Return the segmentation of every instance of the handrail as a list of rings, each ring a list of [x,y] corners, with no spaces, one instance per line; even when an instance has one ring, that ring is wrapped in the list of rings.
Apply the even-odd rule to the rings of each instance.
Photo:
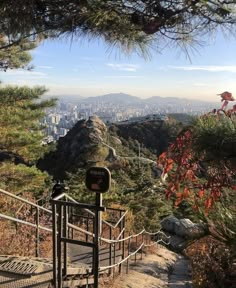
[[[119,224],[123,219],[128,212],[128,210],[125,211],[125,212],[115,225],[110,224],[110,223],[105,220],[102,220],[102,222],[114,229],[118,227]],[[54,200],[59,200],[64,197],[65,197],[75,203],[80,203],[66,193],[62,193],[62,194],[54,198]],[[86,208],[84,210],[90,214],[91,215],[95,216],[95,213],[90,210]]]
[[[168,238],[163,231],[159,230],[156,232],[147,232],[145,228],[138,233],[133,235],[131,235],[125,238],[119,239],[123,232],[124,232],[122,229],[122,233],[118,236],[116,240],[109,239],[101,237],[99,237],[99,241],[100,240],[107,243],[113,244],[123,242],[136,237],[144,233],[150,235],[155,235],[159,233],[163,234]],[[2,193],[34,207],[42,210],[48,213],[52,214],[52,211],[34,203],[23,198],[15,195],[2,189],[0,189],[0,193]],[[10,220],[14,221],[34,227],[38,227],[35,224],[12,217],[6,215],[0,214],[0,217]],[[94,237],[94,233],[92,233],[76,226],[68,222],[68,226],[74,229],[84,233],[90,236]],[[64,197],[65,197],[75,203],[80,203],[66,193],[62,193],[62,194],[54,198],[54,200],[58,200]],[[115,225],[113,225],[104,220],[101,220],[108,225],[113,228],[116,228],[128,212],[128,210],[127,210],[118,221]],[[48,228],[42,226],[38,226],[41,229],[47,231],[52,232],[52,230]],[[96,214],[94,213],[88,209],[83,209],[85,210],[92,215]]]
[[[125,211],[125,212],[120,218],[115,225],[113,225],[107,222],[105,223],[108,224],[110,224],[111,227],[115,228],[114,229],[118,227],[119,223],[121,222],[128,212],[128,210]]]
[[[160,239],[155,242],[151,244],[144,244],[144,242],[133,252],[128,255],[123,259],[121,261],[109,266],[105,266],[99,267],[99,270],[100,272],[105,270],[113,268],[120,265],[124,262],[128,260],[129,258],[138,253],[139,250],[143,247],[150,247],[161,242],[162,242],[167,245],[169,245],[169,241],[168,243],[161,239]],[[166,237],[168,237],[167,235]]]
[[[115,217],[114,225],[102,219],[102,222],[110,227],[110,238],[113,238],[111,228],[115,229],[119,227],[119,234],[112,239],[103,238],[101,233],[96,240],[91,240],[92,242],[88,241],[87,235],[95,239],[95,233],[88,231],[88,221],[87,224],[87,230],[86,230],[68,222],[68,209],[64,209],[57,213],[57,205],[66,207],[69,206],[78,206],[85,211],[94,217],[97,215],[89,209],[100,210],[105,210],[105,208],[93,205],[83,204],[78,202],[66,193],[63,193],[52,200],[52,205],[53,211],[45,208],[37,204],[15,195],[0,188],[0,193],[6,195],[22,202],[21,208],[18,211],[26,204],[36,208],[35,224],[21,219],[6,215],[0,213],[0,218],[16,222],[36,228],[36,257],[39,257],[39,229],[52,233],[53,231],[53,261],[54,265],[53,272],[53,278],[55,282],[57,282],[57,266],[62,268],[61,264],[61,244],[57,247],[60,247],[59,253],[55,248],[61,241],[76,243],[82,243],[86,246],[84,242],[74,240],[72,231],[72,239],[67,238],[68,236],[67,232],[62,232],[69,227],[73,229],[81,232],[86,236],[87,246],[94,247],[93,253],[97,258],[93,259],[96,270],[96,274],[94,271],[94,279],[98,279],[98,272],[104,271],[109,269],[111,273],[113,268],[119,266],[119,271],[121,271],[121,264],[127,261],[127,268],[128,266],[128,259],[135,255],[135,262],[136,260],[136,254],[141,250],[141,256],[143,252],[141,249],[144,247],[150,247],[161,242],[167,245],[171,244],[167,239],[171,239],[160,230],[156,232],[149,232],[145,229],[143,229],[138,233],[125,237],[125,226],[123,222],[128,211],[117,209],[110,209],[120,211],[120,217],[117,222]],[[102,241],[110,245],[109,248],[109,266],[99,267],[99,249],[97,240]],[[50,217],[53,215],[53,229],[48,228],[39,224],[39,210],[49,213]],[[164,235],[166,239],[159,239],[154,242],[151,242],[151,236],[146,239],[145,234],[150,236],[159,235]],[[130,247],[133,238],[136,238],[136,247],[139,246],[135,251],[131,252]],[[64,244],[64,268],[66,271],[67,263],[67,248]],[[122,252],[122,257],[116,260],[116,255],[117,243],[119,243],[119,248]],[[128,252],[126,258],[125,246],[124,242],[128,240]],[[58,224],[59,230],[57,230],[57,217],[60,217]],[[114,251],[113,265],[112,263],[112,248]],[[142,238],[140,246],[139,236],[141,235]],[[58,277],[58,283],[60,284],[61,279],[59,277],[61,274]],[[63,221],[63,230],[61,225]],[[96,263],[96,259],[98,259],[97,266]],[[88,219],[90,217],[87,213]],[[62,199],[64,201],[58,201]]]
[[[154,242],[151,244],[144,244],[145,247],[151,247],[155,245],[156,244],[160,243],[161,242],[165,244],[165,245],[169,245],[170,243],[170,241],[167,242],[163,241],[165,240],[159,239],[158,240]],[[169,238],[171,237],[167,236],[165,237]]]
[[[113,268],[121,264],[126,261],[132,256],[136,254],[145,244],[143,242],[135,251],[131,253],[126,257],[119,262],[109,266],[103,266],[99,268],[99,271],[103,271],[108,269]]]
[[[16,199],[20,201],[30,205],[34,207],[42,210],[51,214],[52,214],[52,211],[41,206],[25,199],[16,195],[15,195],[12,193],[6,191],[2,189],[0,189],[0,193],[1,193]]]
[[[120,233],[117,237],[116,240],[118,240],[122,235],[125,231],[125,228],[123,228]]]
[[[34,224],[23,220],[20,220],[20,219],[5,215],[0,213],[0,218],[4,218],[4,219],[17,222],[23,224],[36,228],[37,228],[50,232],[52,232],[52,229],[39,225]]]
[[[129,239],[128,248],[130,243],[130,239],[136,238],[136,244],[139,235],[142,235],[146,234],[152,236],[150,235],[155,235],[159,234],[163,235],[168,239],[171,237],[166,236],[165,233],[160,230],[156,232],[149,232],[145,229],[143,229],[139,232],[135,234],[124,237],[125,228],[120,227],[120,231],[118,236],[114,239],[109,239],[99,236],[98,239],[110,245],[110,250],[113,245],[113,249],[115,249],[115,243],[123,243]],[[134,252],[130,253],[129,248],[128,249],[128,255],[125,257],[124,251],[123,253],[122,260],[112,265],[102,267],[98,267],[100,272],[105,270],[115,268],[113,267],[119,266],[130,258],[134,255],[136,260],[136,254],[144,247],[150,247],[158,243],[163,243],[169,245],[170,241],[166,241],[162,239],[159,239],[153,243],[149,244],[145,244],[145,240],[142,236],[142,243]],[[0,193],[8,196],[20,201],[24,203],[21,207],[25,204],[31,205],[31,207],[35,207],[37,209],[36,213],[39,213],[40,210],[48,213],[52,216],[52,211],[41,206],[37,204],[15,195],[0,188]],[[37,229],[36,234],[39,235],[39,229],[44,230],[48,232],[53,232],[52,229],[39,225],[39,222],[33,223],[26,221],[13,217],[6,215],[0,213],[0,217],[7,220],[14,221],[18,223],[30,226]],[[71,223],[67,222],[68,227],[79,231],[94,238],[95,234],[77,226]],[[113,225],[106,221],[102,220],[103,223],[114,229],[118,227],[118,226],[125,217],[129,210],[121,212],[124,212],[115,225]],[[69,200],[76,204],[81,204],[66,193],[64,193],[52,199],[56,202],[64,197]],[[96,215],[84,205],[83,209],[94,216]],[[36,246],[36,256],[40,255],[39,254],[38,246],[39,242],[37,239]]]

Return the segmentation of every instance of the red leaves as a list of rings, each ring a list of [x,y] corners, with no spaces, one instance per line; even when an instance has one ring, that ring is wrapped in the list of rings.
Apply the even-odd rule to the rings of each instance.
[[[177,207],[182,201],[183,200],[181,196],[180,198],[177,198],[175,202],[175,206]]]
[[[188,187],[185,187],[183,193],[183,198],[186,199],[189,197],[190,193],[190,191]]]
[[[195,175],[193,170],[189,169],[185,174],[185,178],[190,181],[192,181],[192,182],[197,180],[197,179],[196,175]]]
[[[200,199],[203,198],[204,194],[204,190],[200,190],[198,193],[198,196]]]
[[[180,192],[176,192],[175,194],[176,198],[175,202],[175,206],[178,206],[183,200],[188,198],[190,195],[190,190],[186,187],[185,187],[183,192],[182,193]]]
[[[205,209],[205,213],[208,214],[209,209],[212,208],[213,204],[213,200],[211,197],[209,198],[204,201]]]
[[[169,172],[173,167],[173,165],[174,161],[170,158],[168,157],[166,152],[165,152],[161,154],[158,159],[157,164],[162,166],[163,168],[163,174],[165,174]]]
[[[175,162],[171,159],[167,159],[166,165],[163,172],[165,174],[169,172],[172,168],[173,166],[173,162]]]
[[[213,208],[215,201],[220,201],[225,188],[236,189],[236,185],[232,183],[232,179],[236,176],[236,172],[229,169],[226,161],[219,162],[219,159],[213,159],[209,162],[206,151],[202,151],[200,153],[196,150],[195,143],[194,127],[192,128],[187,128],[179,134],[175,142],[171,144],[167,152],[161,154],[158,160],[158,164],[162,166],[164,174],[168,173],[166,194],[168,198],[175,195],[175,205],[177,206],[185,199],[189,199],[193,204],[194,209],[198,210],[201,205],[204,209],[207,214],[209,209]],[[204,115],[205,119],[211,115]]]
[[[230,101],[235,101],[235,100],[232,95],[232,93],[226,91],[220,94],[217,94],[221,96],[221,101],[225,101],[223,100]]]

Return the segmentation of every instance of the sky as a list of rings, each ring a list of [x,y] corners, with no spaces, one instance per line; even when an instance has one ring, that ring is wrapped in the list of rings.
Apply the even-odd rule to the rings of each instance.
[[[196,47],[197,51],[190,52],[191,61],[184,52],[174,47],[159,48],[158,52],[150,50],[151,58],[146,59],[134,53],[128,55],[117,49],[109,47],[101,40],[88,41],[84,40],[49,40],[40,44],[36,49],[32,51],[34,69],[30,71],[18,70],[10,70],[6,72],[0,72],[0,79],[3,84],[26,85],[32,86],[37,85],[42,85],[48,88],[47,95],[58,96],[77,95],[85,97],[102,95],[110,93],[125,93],[142,98],[147,98],[152,96],[173,97],[211,101],[219,101],[217,94],[228,91],[236,95],[236,39],[226,38],[219,32],[214,39],[204,39],[208,43],[203,47]]]

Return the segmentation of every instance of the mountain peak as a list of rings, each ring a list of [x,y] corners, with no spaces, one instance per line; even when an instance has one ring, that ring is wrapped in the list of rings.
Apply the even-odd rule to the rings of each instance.
[[[112,102],[116,104],[121,103],[129,104],[139,102],[142,100],[138,97],[134,96],[124,93],[120,92],[121,93],[111,93],[103,95],[85,98],[84,101],[89,102],[96,102],[96,101],[108,103],[106,102]]]

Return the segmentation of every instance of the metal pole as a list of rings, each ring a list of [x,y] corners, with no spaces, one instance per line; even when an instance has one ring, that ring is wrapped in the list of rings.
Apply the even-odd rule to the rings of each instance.
[[[125,241],[122,241],[122,261],[125,257]],[[122,225],[124,229],[125,229],[125,217],[124,215],[123,221],[123,225]],[[122,239],[126,238],[125,237],[125,230],[123,232]]]
[[[112,264],[112,245],[113,244],[109,243],[109,266],[113,265]],[[112,240],[112,229],[110,225],[109,228],[109,239]],[[109,269],[109,273],[111,276],[112,272],[112,268]]]
[[[99,210],[97,209],[96,208],[95,214],[94,233],[95,234],[94,241],[95,246],[94,249],[94,288],[98,288],[99,272],[99,236],[101,232],[101,214]],[[102,206],[102,196],[100,193],[96,193],[96,200],[95,205],[98,207]]]
[[[71,206],[71,223],[74,224],[74,207]],[[71,238],[74,239],[74,230],[75,229],[71,228]]]
[[[85,214],[87,215],[86,222],[86,231],[89,232],[89,213]],[[85,241],[88,242],[88,234],[86,234],[86,236],[84,237],[86,237]]]
[[[59,205],[59,209],[58,226],[57,245],[58,263],[58,287],[56,288],[62,288],[62,269],[61,248],[62,224],[62,205]]]
[[[40,208],[36,207],[36,216],[35,214],[36,220],[35,218],[36,222],[36,257],[39,257],[39,209]]]
[[[120,225],[120,231],[119,235],[120,234],[124,226],[123,227],[124,222],[123,224],[123,218],[122,221],[121,220],[119,227]],[[124,241],[120,242],[119,243],[119,249],[120,251],[122,247],[123,248],[123,243]],[[122,266],[120,263],[119,268],[119,273],[121,273],[121,270]],[[121,210],[119,214],[120,218],[122,217],[122,212]],[[122,240],[124,237],[124,232],[122,232]],[[122,250],[122,261],[123,259],[123,249]]]
[[[66,238],[68,237],[68,208],[69,207],[65,206],[63,208],[64,211],[63,212],[64,216],[63,221],[63,237]],[[63,276],[67,276],[67,244],[68,243],[64,242],[64,263]]]
[[[143,257],[143,248],[141,248],[141,261]],[[142,233],[142,243],[144,243],[144,235]]]
[[[53,231],[52,235],[53,239],[53,284],[55,288],[57,284],[57,219],[56,208],[56,204],[52,204],[52,208],[53,224]]]
[[[127,258],[127,263],[126,270],[126,274],[128,274],[129,268],[129,258]],[[132,238],[129,238],[128,241],[128,249],[127,247],[128,251],[127,250],[128,254],[127,252],[128,255],[126,256],[129,256],[130,248],[130,239]],[[130,232],[129,235],[130,237]]]
[[[113,246],[113,264],[116,264],[116,243],[114,243]],[[113,269],[113,278],[115,274],[115,268],[116,270],[115,266]]]
[[[122,223],[123,225],[122,221],[123,222],[122,220],[119,224],[119,236],[122,230]],[[122,215],[122,211],[119,211],[119,219],[121,219]],[[119,242],[119,250],[121,250],[121,244],[123,243]]]

